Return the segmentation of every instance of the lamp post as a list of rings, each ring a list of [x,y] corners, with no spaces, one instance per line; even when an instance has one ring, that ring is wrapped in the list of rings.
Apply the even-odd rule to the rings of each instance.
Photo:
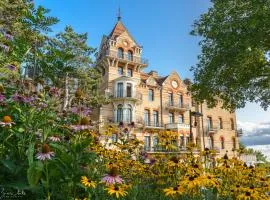
[[[189,110],[190,122],[190,138],[191,142],[193,142],[193,138],[192,125],[192,116],[197,117],[202,117],[203,116],[202,113],[194,111]]]

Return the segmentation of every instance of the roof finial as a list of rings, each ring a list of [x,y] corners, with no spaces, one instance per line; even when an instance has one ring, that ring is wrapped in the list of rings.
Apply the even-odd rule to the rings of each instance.
[[[118,21],[120,21],[122,17],[121,16],[121,12],[120,7],[119,5],[117,17]]]

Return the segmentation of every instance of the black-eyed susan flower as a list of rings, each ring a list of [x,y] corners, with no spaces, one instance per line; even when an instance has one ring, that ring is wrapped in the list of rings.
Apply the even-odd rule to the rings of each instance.
[[[82,175],[81,180],[80,182],[86,187],[92,188],[90,187],[95,188],[96,188],[96,182],[94,181],[92,181],[85,176],[83,176]]]
[[[179,190],[179,185],[178,185],[174,187],[171,187],[163,189],[163,190],[165,194],[165,196],[169,196],[174,197],[181,192]]]
[[[128,193],[129,192],[125,191],[126,187],[114,185],[110,185],[110,186],[104,189],[105,190],[107,190],[109,195],[115,195],[116,197],[117,198],[126,196]]]

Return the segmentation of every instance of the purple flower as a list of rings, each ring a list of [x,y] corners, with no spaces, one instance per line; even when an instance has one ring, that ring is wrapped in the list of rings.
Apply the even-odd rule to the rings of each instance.
[[[50,87],[49,94],[50,94],[54,96],[59,96],[60,94],[60,92],[58,88],[54,87],[52,87],[51,89]]]
[[[12,95],[12,100],[19,103],[31,103],[36,99],[33,97],[26,97],[22,95],[15,93],[17,94]]]
[[[14,65],[11,64],[5,67],[8,68],[10,71],[14,71],[18,68]]]
[[[124,127],[124,123],[123,122],[119,122],[119,128],[123,128]]]
[[[49,139],[50,140],[53,142],[60,142],[61,141],[60,137],[56,136],[50,136]]]
[[[0,47],[6,52],[8,52],[10,48],[9,47],[9,46],[2,44],[0,44]]]
[[[114,183],[122,184],[124,182],[122,178],[118,175],[114,176],[107,174],[102,178],[102,179],[101,181],[109,185],[116,184]]]
[[[91,113],[91,109],[87,107],[83,106],[80,106],[76,107],[72,107],[71,110],[72,113],[85,116],[89,115]]]
[[[85,130],[89,130],[93,128],[93,126],[89,125],[71,125],[71,127],[70,125],[71,129],[75,131],[75,132]]]
[[[12,40],[13,38],[13,36],[12,35],[8,33],[4,33],[5,38],[8,40]]]
[[[3,102],[5,100],[5,96],[1,94],[0,95],[0,102]]]
[[[39,160],[45,161],[43,160],[48,160],[53,159],[51,158],[55,156],[55,153],[51,151],[50,147],[46,144],[45,143],[42,147],[42,151],[36,154],[36,158]]]

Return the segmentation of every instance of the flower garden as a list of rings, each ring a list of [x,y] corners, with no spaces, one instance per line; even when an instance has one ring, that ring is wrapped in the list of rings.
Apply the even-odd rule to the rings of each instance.
[[[6,10],[5,16],[9,23],[1,25],[0,41],[1,45],[0,64],[0,189],[0,199],[14,199],[14,194],[19,199],[35,200],[40,199],[95,199],[100,200],[119,199],[142,200],[185,199],[189,200],[196,199],[235,199],[258,200],[269,199],[270,184],[269,167],[261,166],[248,166],[236,158],[229,159],[226,155],[212,162],[217,153],[207,149],[198,153],[194,153],[196,148],[194,144],[190,144],[187,152],[183,154],[172,153],[174,133],[166,130],[160,132],[159,136],[160,146],[168,151],[162,153],[148,155],[143,149],[143,144],[132,134],[132,130],[137,127],[135,123],[125,124],[104,124],[102,131],[99,130],[100,122],[91,119],[91,112],[96,107],[108,101],[95,91],[100,75],[91,68],[80,67],[82,63],[86,66],[90,63],[89,52],[94,51],[85,45],[86,40],[85,35],[74,33],[71,27],[57,37],[48,39],[44,32],[48,31],[50,25],[56,23],[54,19],[46,16],[47,11],[43,8],[34,8],[31,1],[22,0],[12,5],[6,0],[4,4],[0,3],[0,8]],[[73,93],[66,90],[72,86],[65,83],[71,79],[71,75],[81,80]],[[25,77],[26,66],[33,66],[35,72],[32,79]],[[111,140],[113,134],[118,136],[117,143]],[[79,46],[73,45],[72,40],[81,42]],[[67,49],[62,48],[60,41],[68,45]],[[72,104],[67,105],[66,100],[73,98]],[[59,71],[53,71],[52,66],[58,66]],[[72,63],[73,69],[66,63]]]

